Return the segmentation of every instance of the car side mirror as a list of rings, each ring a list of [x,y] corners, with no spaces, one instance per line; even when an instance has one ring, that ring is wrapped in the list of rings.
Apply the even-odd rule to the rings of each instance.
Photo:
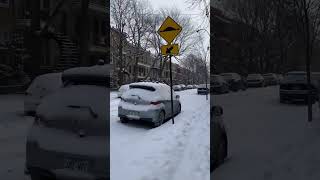
[[[215,116],[219,116],[223,115],[223,111],[222,107],[218,106],[213,106],[211,109],[212,114]]]
[[[178,95],[176,95],[176,99],[179,99],[181,97]]]

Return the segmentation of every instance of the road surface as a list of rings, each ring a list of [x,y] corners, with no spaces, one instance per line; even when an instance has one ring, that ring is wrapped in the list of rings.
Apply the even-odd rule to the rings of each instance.
[[[228,129],[229,147],[229,159],[211,175],[211,179],[222,180],[281,180],[285,179],[296,180],[320,180],[320,174],[319,168],[320,160],[320,114],[317,104],[313,108],[314,120],[311,124],[307,122],[307,110],[306,106],[298,105],[280,104],[278,96],[278,86],[262,88],[250,89],[246,90],[248,91],[214,96],[214,104],[221,105],[224,109],[224,116],[226,125]]]

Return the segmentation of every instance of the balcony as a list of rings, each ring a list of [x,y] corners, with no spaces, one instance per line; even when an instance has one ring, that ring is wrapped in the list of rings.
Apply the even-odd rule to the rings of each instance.
[[[109,10],[108,5],[106,0],[89,0],[89,5],[88,9],[93,11],[107,14]],[[76,8],[81,8],[81,0],[73,0],[73,7]]]

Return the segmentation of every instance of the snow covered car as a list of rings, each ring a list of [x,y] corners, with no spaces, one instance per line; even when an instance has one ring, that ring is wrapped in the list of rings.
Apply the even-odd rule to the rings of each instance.
[[[147,121],[152,122],[154,127],[158,127],[167,119],[171,117],[180,113],[181,109],[180,97],[173,92],[173,106],[174,114],[171,113],[171,101],[170,86],[162,83],[141,82],[129,84],[130,89],[124,93],[119,104],[118,109],[118,115],[122,123],[126,123],[130,120],[136,120]]]
[[[210,84],[212,88],[211,87],[211,92],[214,93],[220,93],[218,94],[224,93],[228,93],[229,91],[229,86],[228,84],[221,76],[217,75],[212,75],[210,79],[211,83],[212,84]]]
[[[187,85],[186,89],[193,89],[193,85]]]
[[[210,171],[212,171],[222,164],[228,154],[228,139],[226,129],[223,120],[223,109],[219,106],[212,106],[210,114],[211,112],[210,135],[210,155],[211,153],[210,160]]]
[[[210,90],[210,84],[205,85],[207,84],[200,84],[197,89],[197,94],[209,94]]]
[[[181,86],[179,85],[175,85],[172,87],[174,91],[180,91],[181,90]]]
[[[307,103],[308,101],[308,90],[307,77],[307,73],[303,71],[291,71],[293,72],[288,72],[285,76],[279,88],[280,99],[280,103],[291,102],[300,102]],[[311,73],[311,96],[312,104],[314,104],[319,98],[318,94],[319,90],[319,73],[313,73],[315,72]]]
[[[124,84],[126,85],[122,85],[118,90],[118,93],[117,94],[119,99],[121,97],[123,93],[129,89],[129,84]]]
[[[265,85],[267,86],[271,86],[279,84],[278,83],[278,79],[276,74],[272,73],[267,73],[269,74],[263,74],[263,77],[265,81]]]
[[[62,87],[61,73],[50,73],[42,75],[41,75],[35,78],[28,88],[25,92],[24,105],[24,110],[25,114],[34,114],[36,110],[36,109],[41,102],[43,98],[52,93],[56,91],[60,88]]]
[[[187,87],[183,84],[180,84],[181,90],[185,90],[186,88]]]
[[[260,74],[249,74],[247,77],[247,81],[248,87],[265,87],[265,82],[264,77]]]
[[[106,92],[109,79],[109,67],[105,65],[98,65],[100,66],[73,68],[63,72],[62,79],[65,86],[44,99],[37,109],[34,123],[28,132],[26,146],[26,170],[30,175],[32,180],[55,179],[109,179],[109,166],[107,165],[109,160],[109,138],[107,132],[109,125],[109,116],[107,106],[109,102],[109,92]]]
[[[238,73],[224,73],[220,74],[224,79],[227,83],[228,82],[230,90],[235,91],[235,92],[239,90],[246,90],[247,88],[246,82],[243,79]]]

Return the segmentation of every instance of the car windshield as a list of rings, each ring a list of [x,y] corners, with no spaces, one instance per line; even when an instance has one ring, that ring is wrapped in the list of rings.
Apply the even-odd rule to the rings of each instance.
[[[156,89],[155,88],[151,86],[139,85],[130,85],[130,89],[142,89],[150,91],[155,91]]]

